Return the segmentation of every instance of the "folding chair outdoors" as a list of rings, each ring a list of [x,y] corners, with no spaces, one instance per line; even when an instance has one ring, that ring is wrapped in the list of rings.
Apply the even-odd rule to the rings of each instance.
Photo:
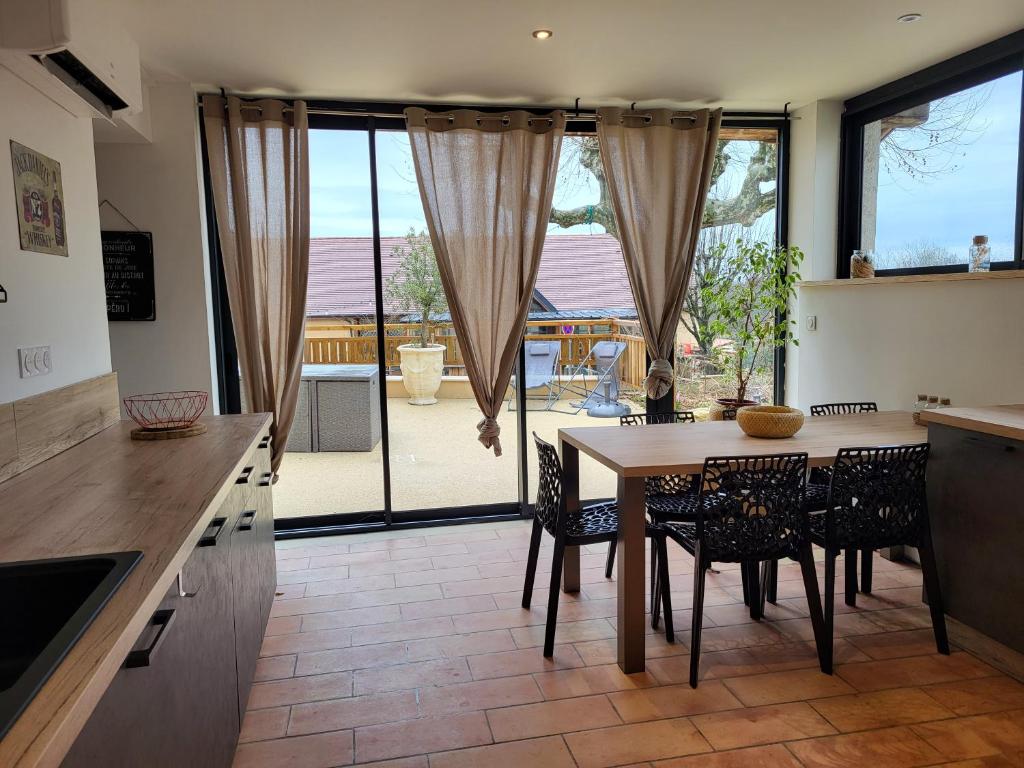
[[[527,394],[531,389],[546,388],[546,395],[531,397],[528,393],[526,399],[545,400],[544,410],[551,410],[558,399],[558,391],[555,383],[558,372],[561,342],[525,341],[525,361],[526,367],[523,378]],[[518,383],[517,377],[513,375],[510,383],[512,391],[508,404],[508,410],[514,410]]]
[[[619,416],[629,412],[627,407],[619,404],[618,399],[620,387],[619,360],[627,347],[625,342],[601,341],[594,344],[586,358],[570,372],[568,379],[558,387],[556,401],[562,400],[562,395],[566,393],[580,397],[580,400],[572,401],[570,410],[564,411],[575,415],[585,408],[589,411],[598,409],[601,416]],[[593,378],[593,387],[588,381],[588,377]]]

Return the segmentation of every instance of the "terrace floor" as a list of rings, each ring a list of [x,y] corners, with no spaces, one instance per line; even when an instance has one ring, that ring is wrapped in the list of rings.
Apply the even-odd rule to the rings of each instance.
[[[518,478],[516,464],[518,445],[516,413],[504,410],[499,418],[503,455],[498,457],[478,443],[476,425],[481,416],[473,399],[443,399],[430,406],[412,406],[403,398],[389,397],[391,472],[393,509],[404,510],[510,502],[518,499]],[[353,513],[383,509],[382,448],[380,443],[370,452],[286,453],[274,492],[275,516],[279,518],[336,513]],[[557,431],[561,427],[609,425],[618,421],[559,412],[529,410],[527,418],[528,428],[557,446]],[[585,455],[580,457],[581,489],[584,498],[612,497],[616,491],[616,475]],[[536,492],[537,459],[532,437],[529,445],[530,497]]]
[[[531,523],[520,521],[278,542],[279,586],[235,762],[236,768],[325,768],[356,763],[392,768],[601,768],[630,765],[663,768],[843,767],[893,768],[939,765],[986,768],[1024,765],[1024,686],[963,650],[946,657],[936,655],[916,567],[875,557],[875,590],[851,609],[838,600],[835,676],[824,676],[817,666],[798,568],[787,564],[780,567],[779,604],[768,607],[765,621],[751,622],[742,603],[738,570],[725,565],[708,580],[700,687],[687,686],[692,560],[676,547],[670,551],[677,640],[670,646],[659,633],[647,635],[647,672],[626,676],[615,665],[615,583],[603,576],[604,546],[586,548],[582,556],[582,592],[562,596],[554,659],[542,657],[546,579],[539,575],[531,611],[519,607]],[[540,572],[550,560],[550,537],[545,536]]]

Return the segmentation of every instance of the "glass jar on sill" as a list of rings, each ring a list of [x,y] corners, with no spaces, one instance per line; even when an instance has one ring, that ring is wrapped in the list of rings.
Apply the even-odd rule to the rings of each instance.
[[[989,272],[991,263],[990,248],[988,244],[988,237],[983,235],[975,235],[973,239],[969,252],[969,260],[968,264],[969,272]]]
[[[851,278],[871,278],[875,277],[874,258],[872,251],[857,249],[853,251],[850,262],[850,274]]]

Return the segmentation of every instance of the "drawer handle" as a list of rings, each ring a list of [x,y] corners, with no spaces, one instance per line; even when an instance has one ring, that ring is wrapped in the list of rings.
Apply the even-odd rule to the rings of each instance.
[[[262,474],[258,484],[261,487],[268,487],[272,485],[273,476],[273,472],[266,472]]]
[[[147,648],[130,651],[124,664],[128,668],[136,668],[147,667],[151,665],[156,654],[162,644],[173,621],[175,614],[175,609],[163,609],[155,612],[151,619],[150,624],[158,629],[151,643]]]
[[[236,480],[236,484],[248,484],[249,480],[255,468],[254,466],[249,466],[244,468],[242,472]]]
[[[237,526],[237,530],[242,531],[251,531],[255,524],[255,519],[257,512],[254,510],[250,510],[243,512],[239,519],[239,522]]]
[[[216,546],[220,535],[226,526],[227,518],[223,517],[213,518],[207,530],[216,529],[215,533],[206,535],[201,538],[198,543],[198,547],[203,547]]]
[[[271,440],[271,436],[266,434],[262,439],[258,445],[258,449],[265,449],[269,448]]]

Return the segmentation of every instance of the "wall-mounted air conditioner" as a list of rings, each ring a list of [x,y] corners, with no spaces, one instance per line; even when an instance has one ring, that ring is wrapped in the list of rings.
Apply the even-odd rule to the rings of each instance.
[[[104,18],[92,0],[0,0],[0,63],[75,115],[110,118],[116,115],[133,114],[142,110],[142,88],[138,46],[111,18]]]

